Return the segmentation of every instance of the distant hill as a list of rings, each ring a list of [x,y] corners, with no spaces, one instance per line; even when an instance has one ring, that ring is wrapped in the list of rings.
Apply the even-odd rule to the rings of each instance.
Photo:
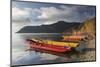
[[[17,33],[68,33],[66,32],[72,33],[74,31],[79,32],[83,32],[87,33],[92,36],[95,36],[96,32],[95,27],[96,29],[95,25],[96,27],[96,18],[94,17],[95,18],[88,19],[83,22],[84,23],[75,22],[71,22],[59,21],[53,24],[48,25],[34,26],[26,26],[19,30]]]
[[[74,29],[78,29],[78,27],[82,24],[78,22],[67,22],[63,21],[59,21],[56,23],[48,25],[34,26],[26,26],[22,28],[22,29],[17,32],[18,33],[63,33],[64,31],[69,32],[73,30]]]

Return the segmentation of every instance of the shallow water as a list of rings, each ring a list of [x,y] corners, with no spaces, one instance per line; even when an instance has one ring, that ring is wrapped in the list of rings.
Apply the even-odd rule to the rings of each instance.
[[[18,33],[12,35],[12,65],[22,65],[37,64],[52,63],[67,62],[80,61],[81,58],[79,58],[79,54],[80,56],[81,54],[73,52],[71,53],[57,53],[48,51],[47,53],[47,51],[43,51],[39,50],[38,51],[34,50],[31,51],[26,49],[29,49],[28,42],[27,44],[25,40],[29,38],[45,39],[56,40],[61,40],[62,39],[61,35],[62,37],[62,34],[56,34],[58,33],[52,34],[16,34]]]

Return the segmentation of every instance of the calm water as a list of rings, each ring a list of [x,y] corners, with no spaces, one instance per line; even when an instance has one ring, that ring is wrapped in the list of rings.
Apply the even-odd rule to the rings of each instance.
[[[50,63],[65,62],[79,61],[81,59],[77,56],[80,54],[74,53],[63,53],[65,54],[61,53],[57,53],[48,51],[48,52],[39,50],[37,51],[35,50],[31,51],[27,50],[29,49],[28,42],[27,44],[25,40],[29,38],[45,39],[56,40],[61,40],[62,39],[61,35],[62,37],[62,34],[58,34],[54,33],[56,34],[13,34],[12,37],[12,65],[20,65],[35,64]]]

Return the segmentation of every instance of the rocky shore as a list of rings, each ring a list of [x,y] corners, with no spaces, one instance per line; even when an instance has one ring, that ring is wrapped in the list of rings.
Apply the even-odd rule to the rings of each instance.
[[[96,44],[95,46],[96,42],[95,44],[95,39],[91,40],[88,42],[88,43],[86,52],[81,55],[79,55],[80,61],[95,61],[96,59]]]

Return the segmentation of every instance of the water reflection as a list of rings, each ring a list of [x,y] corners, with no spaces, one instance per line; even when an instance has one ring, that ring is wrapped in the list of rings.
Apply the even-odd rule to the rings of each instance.
[[[12,65],[22,65],[35,64],[39,64],[50,63],[65,62],[80,61],[81,58],[79,57],[80,55],[80,53],[74,51],[65,53],[60,53],[49,51],[44,50],[36,49],[29,50],[28,42],[27,44],[25,40],[29,38],[34,38],[43,39],[58,40],[62,39],[61,34],[45,34],[47,35],[39,34],[14,34],[12,37]]]

